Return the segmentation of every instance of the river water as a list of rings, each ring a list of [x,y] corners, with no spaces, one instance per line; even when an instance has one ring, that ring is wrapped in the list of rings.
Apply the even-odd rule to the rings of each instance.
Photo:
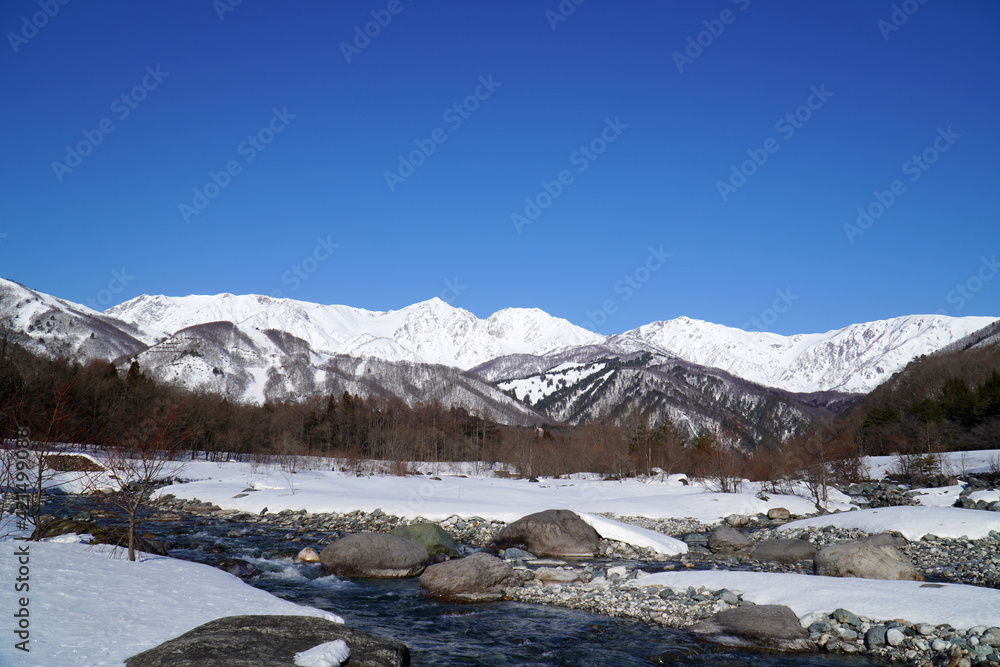
[[[508,602],[481,604],[451,604],[432,601],[420,595],[417,580],[341,580],[325,574],[319,565],[302,563],[294,556],[306,543],[286,540],[287,529],[272,528],[266,523],[244,524],[211,519],[149,524],[149,531],[173,543],[170,556],[210,564],[222,558],[240,558],[255,564],[264,574],[247,582],[293,602],[328,610],[342,616],[347,624],[362,631],[404,642],[410,648],[413,665],[534,665],[611,666],[650,665],[649,656],[669,653],[677,659],[669,664],[715,667],[858,667],[878,664],[859,656],[791,655],[724,649],[698,641],[683,632],[644,623],[555,607]]]

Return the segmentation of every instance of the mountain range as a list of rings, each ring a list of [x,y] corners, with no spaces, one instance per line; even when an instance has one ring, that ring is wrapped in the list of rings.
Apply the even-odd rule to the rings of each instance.
[[[914,359],[953,344],[996,322],[997,318],[915,315],[853,325],[825,333],[786,336],[741,330],[683,317],[645,325],[618,335],[602,336],[533,308],[506,308],[483,320],[438,298],[385,312],[253,295],[141,296],[101,312],[0,279],[0,321],[11,339],[38,353],[86,360],[102,358],[123,366],[134,360],[151,376],[196,390],[216,392],[241,401],[293,400],[313,393],[395,394],[409,402],[435,400],[487,413],[504,422],[530,424],[626,418],[636,414],[656,421],[667,416],[691,431],[708,426],[735,429],[747,442],[761,442],[793,434],[816,415],[838,412]]]

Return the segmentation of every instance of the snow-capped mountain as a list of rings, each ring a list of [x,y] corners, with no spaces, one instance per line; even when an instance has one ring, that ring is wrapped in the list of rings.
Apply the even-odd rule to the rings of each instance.
[[[657,424],[667,417],[691,435],[703,428],[729,430],[748,447],[768,442],[775,443],[800,431],[815,417],[838,413],[857,400],[857,395],[836,392],[794,393],[762,386],[733,376],[723,371],[694,364],[640,339],[620,336],[609,336],[604,343],[571,347],[544,356],[516,355],[496,359],[470,370],[469,374],[488,380],[521,402],[554,421],[579,424],[592,420],[609,420],[626,423],[637,417]]]
[[[280,330],[306,341],[314,351],[329,354],[446,365],[466,369],[500,356],[519,353],[543,354],[557,348],[600,341],[603,337],[536,309],[507,308],[482,321],[471,313],[436,298],[394,311],[379,312],[337,305],[326,305],[254,295],[240,296],[221,294],[212,296],[167,297],[163,296],[141,296],[105,311],[108,315],[135,325],[170,333],[195,325],[213,322],[231,322],[246,330]]]
[[[683,317],[668,321],[656,322],[627,332],[622,336],[642,340],[696,364],[722,369],[731,374],[759,384],[795,392],[835,391],[866,394],[916,357],[931,353],[996,321],[990,317],[951,317],[940,315],[913,315],[849,326],[825,333],[784,336],[771,333],[755,333]]]
[[[134,359],[151,376],[195,390],[216,392],[240,401],[294,400],[316,393],[394,394],[407,401],[438,400],[513,423],[535,424],[547,421],[578,423],[592,419],[623,420],[639,414],[654,421],[667,417],[693,431],[704,426],[735,429],[747,443],[777,440],[797,431],[816,414],[836,413],[920,355],[930,354],[1000,321],[983,317],[910,316],[856,325],[825,333],[788,336],[744,331],[687,318],[649,324],[620,335],[601,336],[536,309],[508,308],[483,319],[436,299],[385,312],[259,296],[142,296],[103,312],[33,291],[12,281],[0,280],[0,325],[10,340],[50,356],[111,360],[124,367]]]
[[[97,359],[110,359],[139,352],[163,334],[120,321],[80,304],[67,301],[33,290],[13,281],[0,279],[0,325],[9,339],[36,353],[84,360]]]

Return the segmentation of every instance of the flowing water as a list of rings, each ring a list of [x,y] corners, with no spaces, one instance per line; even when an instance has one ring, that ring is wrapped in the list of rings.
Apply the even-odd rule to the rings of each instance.
[[[283,598],[336,613],[356,629],[403,642],[410,648],[413,665],[542,665],[603,666],[650,665],[648,657],[669,652],[677,665],[776,667],[858,667],[877,664],[859,656],[786,655],[761,652],[726,650],[698,641],[683,632],[633,621],[555,607],[507,602],[484,604],[449,604],[430,600],[419,595],[417,580],[342,580],[326,575],[318,564],[301,563],[294,555],[306,544],[284,540],[287,530],[259,524],[249,526],[213,519],[152,524],[151,531],[173,543],[170,556],[210,564],[222,558],[241,558],[255,564],[264,574],[247,582]],[[235,529],[240,536],[227,536]]]

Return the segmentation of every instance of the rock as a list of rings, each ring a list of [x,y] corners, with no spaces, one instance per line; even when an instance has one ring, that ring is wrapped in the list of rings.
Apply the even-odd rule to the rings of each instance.
[[[893,647],[898,647],[905,641],[905,634],[897,628],[889,628],[886,633],[886,642]]]
[[[118,546],[124,549],[128,549],[128,541],[127,530],[120,526],[110,526],[106,528],[98,528],[94,533],[94,543],[100,543]],[[167,550],[164,543],[147,534],[135,535],[135,548],[139,551],[156,555],[167,556]]]
[[[756,605],[731,609],[720,612],[709,618],[690,627],[691,631],[713,642],[731,646],[752,647],[783,651],[817,651],[815,643],[809,640],[809,632],[800,625],[798,618],[792,610],[783,605]]]
[[[430,597],[448,601],[471,602],[481,602],[501,600],[504,596],[504,588],[510,586],[518,586],[522,583],[520,577],[509,564],[500,559],[485,553],[479,552],[463,558],[447,561],[429,566],[420,577],[419,581],[421,592]]]
[[[735,551],[743,550],[752,546],[753,542],[745,535],[741,532],[729,526],[720,526],[711,533],[708,539],[708,548],[713,552],[718,552],[723,549],[729,548]]]
[[[788,509],[781,507],[775,507],[777,508],[772,508],[766,513],[769,520],[787,521],[791,518],[791,514]]]
[[[679,649],[671,649],[662,653],[646,657],[649,662],[656,665],[686,665],[691,664],[688,655]]]
[[[863,538],[859,541],[878,546],[886,546],[898,548],[907,545],[906,537],[896,536],[889,533],[882,533]]]
[[[785,564],[791,564],[801,561],[812,560],[816,553],[816,547],[806,540],[798,539],[770,539],[759,542],[751,552],[751,557],[757,560],[769,562],[775,562]]]
[[[848,541],[831,545],[819,550],[814,557],[814,573],[821,576],[853,577],[894,580],[923,580],[913,565],[905,555],[894,547],[877,545],[867,541]]]
[[[249,579],[262,575],[261,571],[254,565],[246,560],[235,558],[226,558],[216,562],[214,566],[242,579]]]
[[[339,539],[324,548],[319,555],[323,568],[334,575],[342,577],[402,578],[420,575],[430,559],[427,551],[422,545],[393,535],[370,533],[354,533]]]
[[[126,662],[127,667],[283,667],[294,664],[294,655],[326,642],[344,640],[351,652],[349,665],[369,667],[399,667],[410,665],[409,652],[404,644],[374,636],[322,618],[307,616],[260,615],[223,617],[202,625],[158,646],[131,657]]]
[[[730,514],[725,519],[726,523],[730,526],[737,527],[743,527],[749,525],[750,521],[749,517],[744,515],[734,514]]]
[[[503,557],[507,560],[533,560],[537,557],[529,552],[522,549],[514,548],[508,548],[503,551]]]
[[[584,583],[589,581],[591,577],[582,570],[557,568],[551,567],[540,567],[534,571],[534,575],[535,579],[545,584],[564,584],[580,582]]]
[[[297,555],[297,557],[300,561],[312,563],[321,561],[320,556],[314,549],[307,547],[301,550]]]
[[[70,519],[65,518],[61,519],[57,519],[50,517],[43,520],[39,529],[33,531],[32,539],[44,539],[70,533],[94,535],[98,530],[97,526],[88,519],[84,520]]]
[[[493,544],[499,548],[515,547],[524,549],[539,556],[574,557],[594,557],[600,553],[600,535],[574,512],[567,510],[554,510],[550,509],[526,516],[510,524],[500,531],[492,540]]]
[[[861,621],[859,617],[846,609],[838,608],[832,615],[834,619],[839,623],[857,627],[861,625]]]
[[[868,650],[885,647],[886,641],[887,630],[885,626],[874,626],[865,633],[864,640],[865,645]]]
[[[209,514],[221,510],[220,506],[210,503],[193,503],[186,506],[184,509],[189,512],[195,514]]]
[[[430,556],[444,555],[453,558],[459,555],[456,541],[436,523],[422,523],[399,526],[391,530],[389,534],[416,542],[426,548]]]

